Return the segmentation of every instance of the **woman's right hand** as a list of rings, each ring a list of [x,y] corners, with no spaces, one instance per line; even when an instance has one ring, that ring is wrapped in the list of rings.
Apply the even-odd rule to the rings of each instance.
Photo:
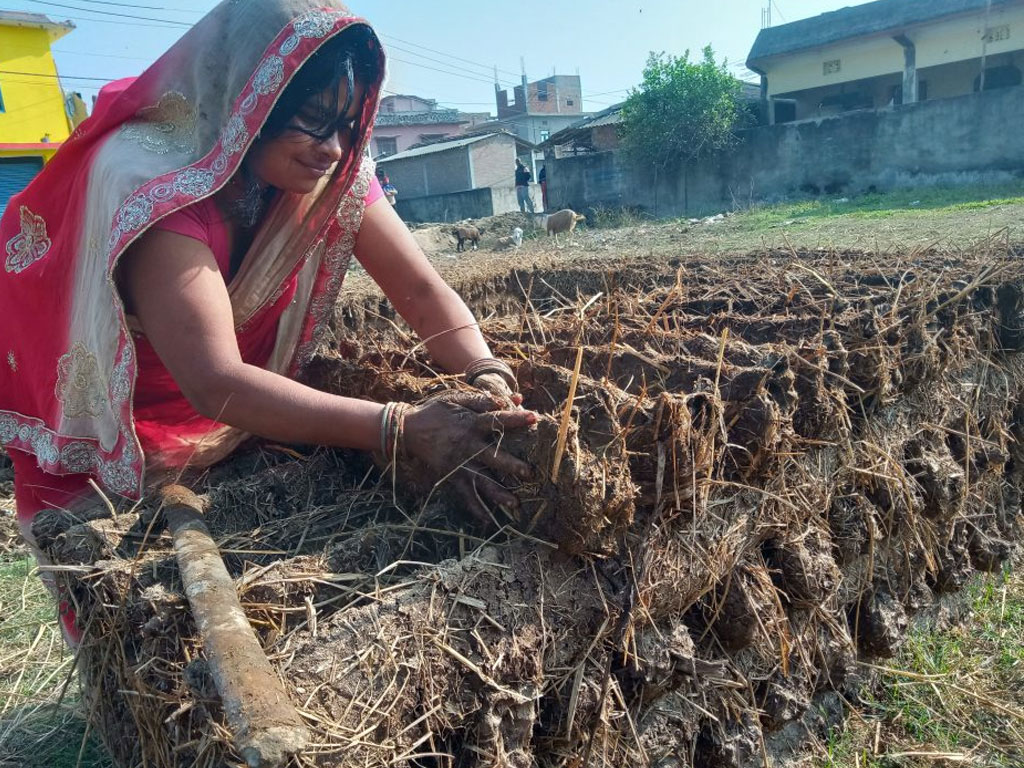
[[[518,508],[518,498],[494,479],[491,473],[524,479],[532,474],[531,466],[500,449],[500,437],[507,430],[528,428],[538,421],[535,413],[523,410],[507,410],[507,402],[483,392],[451,391],[434,397],[412,408],[405,417],[403,436],[400,451],[427,471],[432,482],[449,481],[469,510],[482,521],[491,521],[490,506],[503,506],[513,509]]]

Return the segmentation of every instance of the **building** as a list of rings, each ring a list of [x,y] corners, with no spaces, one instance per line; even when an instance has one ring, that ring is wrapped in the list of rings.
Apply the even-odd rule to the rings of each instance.
[[[398,211],[406,221],[449,221],[491,215],[517,209],[514,185],[515,159],[530,155],[535,147],[510,133],[498,131],[443,140],[424,146],[413,148],[378,160],[378,165],[398,191]],[[539,189],[534,184],[535,202],[539,211]]]
[[[771,123],[821,117],[858,109],[876,109],[1021,84],[1024,61],[1024,0],[880,0],[761,30],[748,56],[747,66],[762,76],[762,93]]]
[[[491,132],[472,136],[458,137],[407,150],[378,160],[378,167],[384,170],[403,198],[419,197],[465,191],[483,187],[514,186],[514,164],[521,141],[509,133]]]
[[[622,122],[622,111],[623,103],[618,103],[573,124],[569,127],[557,132],[541,145],[541,149],[552,151],[555,159],[568,155],[615,150],[620,146],[619,127]]]
[[[58,79],[56,67],[50,48],[51,44],[74,29],[72,22],[54,22],[42,14],[0,10],[0,214],[11,197],[25,187],[70,134],[71,128],[65,105],[65,97]]]
[[[490,113],[466,113],[457,109],[439,108],[436,101],[411,95],[394,94],[382,98],[375,124],[372,147],[373,155],[378,158],[396,154],[420,144],[434,142],[447,137],[460,135],[467,129],[491,118]]]
[[[539,144],[547,140],[553,134],[579,121],[585,117],[580,76],[566,76],[556,75],[533,82],[528,82],[524,74],[521,86],[514,87],[511,102],[508,92],[496,84],[497,125],[533,144]]]

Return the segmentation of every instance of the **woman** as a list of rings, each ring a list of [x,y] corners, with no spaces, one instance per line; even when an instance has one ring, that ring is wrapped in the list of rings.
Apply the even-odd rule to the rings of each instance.
[[[488,470],[524,476],[529,467],[493,446],[493,431],[526,427],[537,418],[520,408],[509,368],[493,358],[469,309],[440,279],[383,196],[365,152],[383,80],[383,51],[368,25],[331,0],[228,0],[220,4],[140,77],[104,88],[92,117],[79,127],[37,179],[11,202],[0,224],[5,269],[0,274],[0,304],[6,313],[0,336],[6,361],[0,372],[0,442],[13,459],[18,520],[31,543],[31,521],[42,508],[74,506],[90,496],[90,479],[106,492],[136,499],[168,473],[218,462],[251,434],[282,441],[341,446],[407,457],[437,479],[449,477],[470,510],[482,515],[489,505],[516,505],[515,496],[487,476]],[[354,254],[421,338],[440,368],[462,374],[480,390],[416,405],[382,404],[320,393],[296,381],[318,344],[323,343],[350,257]]]

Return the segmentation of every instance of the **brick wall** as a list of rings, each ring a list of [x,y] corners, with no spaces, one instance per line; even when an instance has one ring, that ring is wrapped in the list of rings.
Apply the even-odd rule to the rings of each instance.
[[[582,92],[580,78],[575,76],[555,76],[528,84],[527,105],[529,113],[550,114],[582,114]]]
[[[550,77],[527,84],[526,89],[517,85],[513,90],[514,104],[510,106],[508,90],[498,91],[496,95],[498,118],[503,119],[517,115],[532,114],[547,114],[580,115],[583,109],[581,81],[579,77],[562,75]]]

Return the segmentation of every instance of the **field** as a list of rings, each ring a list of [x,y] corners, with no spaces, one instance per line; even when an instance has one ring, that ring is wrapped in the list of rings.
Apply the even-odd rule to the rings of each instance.
[[[442,490],[418,487],[415,466],[380,475],[365,459],[340,452],[265,446],[194,482],[212,499],[211,519],[251,620],[316,734],[306,765],[493,765],[826,766],[1017,765],[1024,754],[1024,585],[1012,559],[1021,531],[1024,305],[1018,229],[1024,203],[1017,189],[933,191],[758,208],[718,220],[649,222],[602,210],[573,246],[558,250],[531,230],[515,255],[487,248],[517,217],[493,221],[481,250],[457,259],[439,229],[416,233],[447,278],[477,311],[497,351],[514,362],[528,405],[545,415],[534,436],[504,440],[539,470],[521,490],[525,511],[484,526],[451,515]],[[219,765],[231,755],[165,539],[138,544],[147,511],[122,509],[87,521],[54,514],[41,538],[58,560],[85,577],[75,592],[94,624],[75,671],[27,558],[11,545],[0,566],[0,765],[108,766],[105,750],[85,728],[85,715],[124,765]],[[326,389],[384,399],[415,399],[444,386],[357,271],[336,320],[343,355],[322,354],[312,379]],[[74,680],[80,670],[91,683],[84,701]]]

